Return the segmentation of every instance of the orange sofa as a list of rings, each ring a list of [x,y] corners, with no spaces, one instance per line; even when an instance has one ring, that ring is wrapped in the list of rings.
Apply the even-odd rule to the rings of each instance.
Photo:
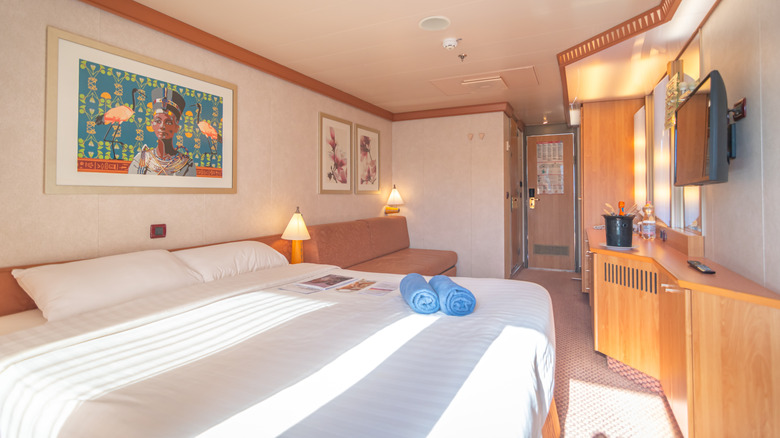
[[[409,248],[410,243],[406,219],[402,216],[387,216],[335,223],[308,226],[311,239],[303,242],[303,258],[304,262],[336,265],[344,269],[399,274],[418,273],[424,275],[433,275],[442,274],[450,276],[456,275],[457,254],[453,251]]]

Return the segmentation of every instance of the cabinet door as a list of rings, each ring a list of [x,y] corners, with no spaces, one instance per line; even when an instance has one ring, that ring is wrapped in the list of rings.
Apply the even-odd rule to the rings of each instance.
[[[655,378],[660,378],[660,363],[658,289],[658,275],[654,264],[637,260],[595,253],[594,284],[594,333],[595,349]]]
[[[780,345],[780,309],[693,290],[691,306],[694,409],[692,414],[696,437],[780,437]]]
[[[691,346],[690,341],[691,332],[690,317],[690,290],[680,288],[676,283],[675,279],[663,271],[659,273],[659,309],[660,323],[659,328],[660,348],[660,379],[662,387],[682,433],[685,437],[692,436],[692,423],[689,427],[689,408],[692,404]]]

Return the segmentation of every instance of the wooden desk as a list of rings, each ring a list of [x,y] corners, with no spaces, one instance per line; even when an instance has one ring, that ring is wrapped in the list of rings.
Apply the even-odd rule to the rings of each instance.
[[[634,235],[635,250],[617,251],[606,249],[604,231],[587,230],[587,238],[594,256],[593,266],[594,288],[593,304],[595,349],[659,379],[684,436],[716,437],[747,436],[780,436],[780,302],[780,295],[710,260],[695,257],[715,270],[716,274],[702,274],[687,265],[688,257],[660,241],[643,241]]]

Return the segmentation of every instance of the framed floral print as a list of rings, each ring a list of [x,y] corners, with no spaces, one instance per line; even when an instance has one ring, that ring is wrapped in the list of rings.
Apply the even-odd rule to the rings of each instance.
[[[319,113],[319,194],[333,194],[352,193],[352,125],[349,121],[325,114]]]
[[[48,39],[46,119],[45,194],[76,193],[236,193],[236,86],[189,70],[50,27],[47,34]]]
[[[380,131],[361,125],[355,124],[355,193],[360,194],[380,194],[379,188],[380,180],[379,176],[380,152]]]

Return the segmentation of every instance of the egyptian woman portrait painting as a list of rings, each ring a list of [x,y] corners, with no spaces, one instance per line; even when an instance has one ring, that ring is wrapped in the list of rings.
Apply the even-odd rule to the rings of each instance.
[[[157,88],[152,91],[152,109],[151,128],[157,138],[157,144],[153,147],[143,145],[140,152],[135,156],[128,169],[129,174],[165,175],[186,176],[196,176],[196,170],[192,159],[185,153],[179,152],[173,145],[174,138],[180,128],[180,121],[185,104],[184,98],[178,92],[165,88]]]

